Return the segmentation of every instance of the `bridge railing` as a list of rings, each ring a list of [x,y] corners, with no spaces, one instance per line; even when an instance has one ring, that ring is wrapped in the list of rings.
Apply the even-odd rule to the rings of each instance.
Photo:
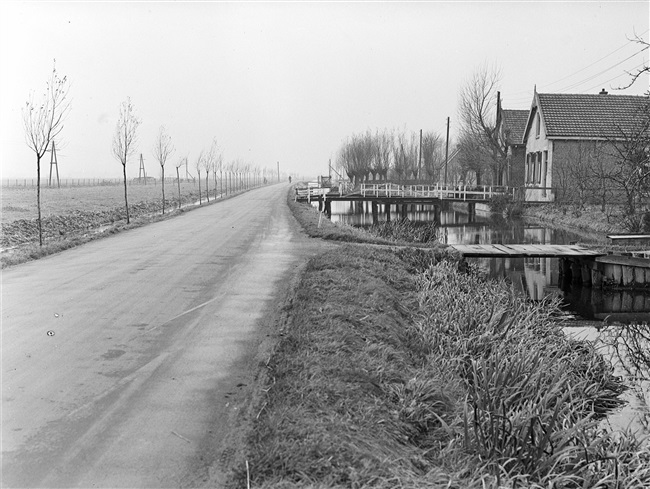
[[[465,186],[431,185],[400,185],[391,183],[377,184],[369,184],[363,183],[360,188],[360,192],[363,197],[413,197],[449,199],[468,201],[475,200],[488,200],[495,196],[507,194],[515,196],[516,188],[486,186],[472,187]]]
[[[332,189],[325,187],[318,187],[310,185],[305,188],[295,188],[296,195],[295,196],[295,200],[302,199],[306,198],[310,203],[313,198],[317,199],[319,196],[323,196],[329,193]]]

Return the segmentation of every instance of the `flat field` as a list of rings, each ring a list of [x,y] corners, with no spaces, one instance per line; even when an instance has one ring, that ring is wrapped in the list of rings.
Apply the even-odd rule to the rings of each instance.
[[[79,211],[90,212],[100,212],[111,211],[124,205],[124,187],[120,185],[69,187],[56,188],[42,187],[41,192],[42,217],[60,215],[69,215]],[[37,219],[36,187],[2,187],[1,192],[2,215],[1,220],[3,224],[22,219]],[[154,202],[162,200],[161,184],[145,185],[128,185],[128,199],[130,205],[142,202]],[[184,203],[190,198],[198,200],[198,184],[184,181],[181,185],[181,195]],[[178,188],[176,184],[165,183],[165,194],[166,200],[173,200],[178,203]],[[211,199],[214,194],[214,189],[211,190]],[[205,197],[204,188],[201,189]]]

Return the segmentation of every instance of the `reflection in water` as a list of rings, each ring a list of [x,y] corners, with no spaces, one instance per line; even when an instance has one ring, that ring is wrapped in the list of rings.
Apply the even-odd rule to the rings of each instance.
[[[614,322],[624,322],[650,320],[650,291],[605,291],[595,288],[577,286],[569,283],[560,283],[559,260],[555,258],[472,258],[488,276],[502,278],[513,284],[515,288],[536,301],[549,296],[560,296],[566,310],[584,319]],[[439,241],[448,244],[568,244],[579,241],[586,242],[585,238],[577,233],[525,224],[521,221],[494,220],[485,215],[460,212],[448,206],[412,205],[407,207],[406,217],[413,222],[428,222],[435,221],[439,223]],[[359,226],[370,226],[372,222],[371,203],[347,202],[332,202],[332,220]],[[382,221],[387,219],[385,209],[380,206],[378,217]],[[391,216],[392,220],[400,218],[393,205]]]

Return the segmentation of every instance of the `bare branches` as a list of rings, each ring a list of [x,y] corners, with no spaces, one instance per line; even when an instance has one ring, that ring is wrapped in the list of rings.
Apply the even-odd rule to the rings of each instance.
[[[170,155],[175,151],[170,137],[167,133],[164,126],[161,126],[156,141],[153,148],[153,152],[161,167],[161,178],[162,200],[162,213],[165,214],[165,164]]]
[[[152,150],[154,156],[159,163],[164,173],[164,167],[167,160],[175,150],[171,138],[167,132],[164,126],[160,126],[158,135],[155,143]]]
[[[42,158],[53,140],[59,136],[64,126],[64,121],[71,108],[69,96],[70,85],[66,76],[60,77],[54,64],[51,75],[47,82],[45,92],[39,101],[35,101],[33,92],[22,111],[27,145],[34,151],[38,159]]]
[[[498,95],[498,88],[500,81],[500,70],[495,66],[491,67],[487,65],[474,72],[472,76],[461,89],[459,96],[459,115],[461,127],[461,141],[471,146],[466,153],[474,155],[475,160],[471,165],[476,167],[483,166],[488,162],[494,177],[499,173],[506,157],[506,149],[499,137],[496,121],[496,115]]]
[[[64,126],[64,120],[70,110],[69,90],[70,86],[67,77],[59,78],[54,61],[52,72],[46,86],[46,90],[39,102],[35,101],[32,92],[22,111],[26,142],[29,148],[35,153],[37,174],[37,198],[39,245],[43,245],[40,192],[40,162],[48,148],[60,134]]]
[[[137,129],[141,123],[140,119],[136,116],[134,108],[129,97],[122,103],[120,109],[120,113],[116,127],[113,140],[113,154],[121,163],[125,167],[129,157],[133,155],[137,141]]]
[[[113,155],[122,163],[123,171],[125,203],[127,224],[130,223],[127,190],[127,180],[126,167],[128,159],[135,151],[135,145],[137,141],[137,129],[141,122],[135,114],[134,108],[129,97],[120,105],[120,113],[113,139]]]
[[[616,88],[616,90],[624,90],[634,85],[641,76],[646,73],[650,73],[650,68],[647,64],[633,72],[626,72],[631,78],[628,84],[621,87]],[[646,51],[650,49],[650,43],[639,36],[635,32],[634,38],[628,40],[642,46],[642,50],[640,52]]]

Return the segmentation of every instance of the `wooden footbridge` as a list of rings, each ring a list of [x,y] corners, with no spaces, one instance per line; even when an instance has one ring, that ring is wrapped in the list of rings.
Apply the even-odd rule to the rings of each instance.
[[[318,200],[331,201],[372,201],[384,204],[434,204],[444,201],[467,202],[487,202],[497,195],[515,195],[518,189],[513,187],[470,186],[428,185],[402,185],[391,183],[364,183],[355,187],[343,185],[339,187],[329,188],[310,184],[306,187],[296,188],[296,201],[310,202]]]
[[[572,283],[596,287],[616,287],[636,289],[646,289],[650,287],[650,259],[646,258],[609,254],[604,252],[575,245],[513,244],[482,244],[464,245],[449,245],[465,257],[514,258],[560,258],[560,275]]]
[[[605,253],[575,245],[557,245],[535,244],[472,244],[468,245],[457,244],[455,245],[449,245],[465,257],[493,257],[497,258],[546,257],[566,257],[570,256],[584,257],[589,256],[593,257],[607,255]]]

